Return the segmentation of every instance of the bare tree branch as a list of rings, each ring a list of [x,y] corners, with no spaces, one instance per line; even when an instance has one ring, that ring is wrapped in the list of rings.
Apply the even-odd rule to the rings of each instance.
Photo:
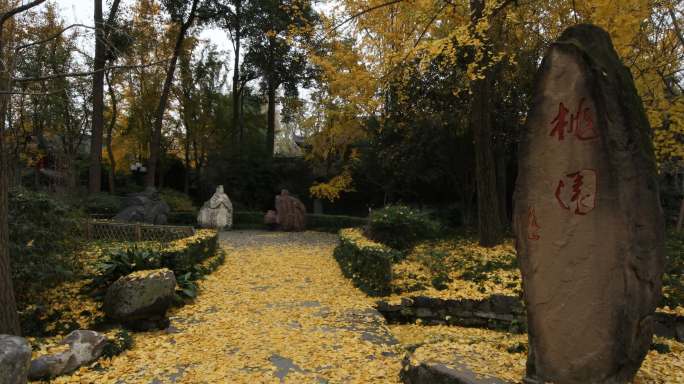
[[[387,2],[365,9],[349,17],[333,27],[332,29],[328,31],[328,34],[333,32],[343,25],[354,19],[359,17],[367,13],[384,7],[399,3],[405,0],[392,0]]]
[[[166,59],[147,64],[131,65],[110,66],[96,71],[74,72],[70,73],[62,73],[43,76],[36,77],[16,78],[11,79],[15,82],[29,82],[49,80],[60,78],[85,77],[94,75],[96,73],[111,70],[130,69],[134,69],[150,67],[160,65],[167,63],[170,59]]]
[[[71,29],[78,27],[89,29],[94,29],[94,27],[89,26],[82,24],[72,24],[62,29],[56,33],[45,39],[25,44],[15,47],[15,53],[21,50],[29,47],[46,43],[61,36],[63,33]]]
[[[11,18],[17,14],[28,10],[45,2],[47,0],[35,0],[20,6],[12,9],[0,15],[0,27],[2,27],[7,20]]]

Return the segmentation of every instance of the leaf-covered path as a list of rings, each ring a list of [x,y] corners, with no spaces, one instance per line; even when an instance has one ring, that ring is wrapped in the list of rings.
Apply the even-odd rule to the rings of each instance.
[[[221,234],[221,241],[227,252],[226,263],[201,283],[201,293],[195,302],[171,313],[171,327],[166,331],[136,334],[134,349],[103,363],[102,371],[82,370],[57,382],[162,383],[166,382],[199,383],[395,383],[401,368],[401,351],[385,325],[383,318],[372,309],[373,302],[343,277],[332,255],[336,240],[334,235],[309,232],[296,234],[247,231],[234,231]]]

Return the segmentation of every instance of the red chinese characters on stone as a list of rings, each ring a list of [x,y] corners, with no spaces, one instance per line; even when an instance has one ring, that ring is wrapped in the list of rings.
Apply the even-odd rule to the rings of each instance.
[[[594,126],[590,108],[585,106],[585,98],[581,98],[577,110],[574,114],[569,114],[570,110],[561,102],[556,117],[550,122],[553,127],[548,136],[557,137],[559,141],[564,141],[566,133],[573,134],[578,140],[590,140],[598,137],[598,133]]]
[[[542,228],[538,224],[534,208],[530,207],[528,213],[528,240],[540,240],[539,230]]]
[[[598,190],[598,179],[596,171],[592,169],[585,169],[583,170],[567,174],[558,183],[555,192],[555,197],[560,206],[564,209],[568,210],[572,210],[574,214],[581,215],[585,215],[593,210],[596,206],[596,198]]]

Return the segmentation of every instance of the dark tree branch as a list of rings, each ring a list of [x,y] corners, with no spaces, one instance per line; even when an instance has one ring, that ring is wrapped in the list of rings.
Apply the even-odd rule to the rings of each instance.
[[[45,39],[25,44],[15,47],[15,53],[21,50],[29,47],[46,43],[61,36],[63,33],[71,29],[78,27],[89,29],[96,29],[93,27],[82,24],[73,24],[61,29],[59,32],[58,32]]]
[[[6,12],[0,15],[0,27],[2,27],[7,20],[20,13],[28,10],[45,2],[47,0],[35,0],[18,7],[17,7]]]
[[[54,79],[63,78],[82,77],[91,76],[98,72],[102,72],[110,70],[131,69],[145,68],[160,65],[167,63],[170,60],[168,59],[147,64],[131,65],[108,66],[100,70],[94,71],[76,72],[55,74],[37,77],[15,78],[11,79],[15,82],[30,82],[50,80]]]
[[[354,19],[359,17],[369,12],[388,6],[402,2],[403,0],[392,0],[363,10],[349,17],[333,27],[332,29],[328,31],[328,34],[334,32],[340,27]]]

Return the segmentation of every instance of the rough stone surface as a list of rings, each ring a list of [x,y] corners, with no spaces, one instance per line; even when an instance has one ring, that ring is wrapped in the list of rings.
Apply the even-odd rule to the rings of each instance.
[[[455,361],[449,362],[449,365],[456,368],[449,367],[444,364],[439,362],[421,361],[413,361],[409,355],[403,362],[403,368],[400,375],[403,382],[407,384],[505,384],[506,382],[496,378],[486,377],[475,373],[462,364]]]
[[[101,356],[108,341],[104,335],[94,331],[84,330],[78,330],[70,333],[60,344],[69,345],[69,349],[67,351],[55,354],[42,356],[32,361],[30,366],[29,377],[32,380],[48,379],[73,372],[79,368],[95,361]]]
[[[27,377],[31,356],[31,349],[27,340],[20,337],[7,335],[0,335],[0,384],[22,384],[27,382]]]
[[[232,228],[233,222],[233,207],[230,199],[225,193],[222,185],[217,187],[216,191],[209,201],[205,202],[198,215],[197,219],[200,226],[204,228],[214,228],[219,230]]]
[[[275,200],[275,204],[277,215],[277,222],[281,230],[286,231],[304,231],[306,224],[306,207],[300,200],[290,195],[287,190],[282,190],[280,195],[276,196]]]
[[[514,223],[528,319],[530,350],[527,367],[527,382],[584,383],[626,383],[633,377],[648,351],[653,332],[654,313],[661,294],[661,279],[664,261],[664,227],[648,121],[628,69],[620,61],[606,32],[589,24],[570,27],[549,49],[540,68],[533,103],[519,149],[519,173],[515,195]]]
[[[505,329],[513,331],[524,331],[525,320],[523,304],[517,297],[501,295],[493,295],[483,300],[461,299],[457,300],[436,298],[420,296],[402,298],[401,303],[394,303],[383,300],[376,301],[376,307],[389,323],[410,324],[414,323],[418,320],[427,325],[449,325],[472,326],[494,329]]]
[[[170,212],[170,208],[167,203],[162,200],[157,191],[153,188],[147,188],[144,192],[131,194],[126,197],[126,207],[114,217],[114,221],[127,222],[135,222],[162,225],[166,224]]]
[[[174,273],[167,269],[135,272],[131,274],[120,278],[108,288],[104,302],[104,310],[108,317],[121,322],[130,327],[143,329],[152,328],[145,322],[152,321],[161,321],[165,319],[166,312],[172,303],[175,291],[176,281]]]

